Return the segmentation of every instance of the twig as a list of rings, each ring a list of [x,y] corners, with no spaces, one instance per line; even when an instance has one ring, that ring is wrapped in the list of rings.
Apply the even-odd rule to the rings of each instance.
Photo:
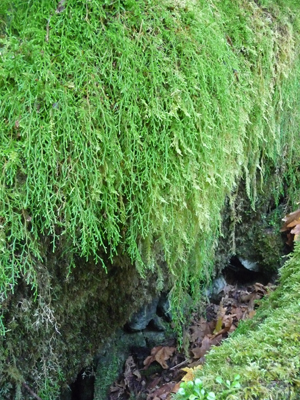
[[[33,391],[24,381],[22,384],[22,385],[34,398],[38,400],[43,400],[34,392]]]
[[[176,369],[180,367],[189,363],[190,361],[188,360],[186,360],[176,365],[169,369],[171,371]]]

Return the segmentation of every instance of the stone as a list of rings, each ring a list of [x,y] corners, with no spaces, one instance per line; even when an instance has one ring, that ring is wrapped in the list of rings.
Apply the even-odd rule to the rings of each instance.
[[[251,271],[258,272],[259,272],[260,268],[258,263],[254,261],[251,261],[240,257],[238,258],[242,265],[247,269]]]
[[[221,297],[221,294],[224,288],[227,284],[227,283],[224,277],[222,276],[219,277],[213,280],[209,288],[207,289],[206,290],[206,295],[212,302],[216,302],[220,301]]]
[[[136,313],[131,317],[130,321],[126,324],[126,328],[127,328],[132,332],[136,332],[144,330],[153,319],[155,321],[158,302],[158,298],[154,298],[152,302],[144,306]]]
[[[168,295],[168,293],[162,293],[159,299],[159,301],[157,307],[157,311],[158,315],[162,316],[167,322],[171,322],[172,320],[171,310],[170,303]]]

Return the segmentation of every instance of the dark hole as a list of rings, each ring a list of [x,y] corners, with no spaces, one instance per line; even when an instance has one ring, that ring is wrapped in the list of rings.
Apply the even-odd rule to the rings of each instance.
[[[94,396],[94,388],[95,378],[93,374],[89,373],[84,369],[79,373],[77,378],[75,382],[74,383],[70,385],[72,393],[72,395],[71,400],[93,400]]]
[[[238,258],[235,256],[230,259],[228,266],[223,270],[223,274],[227,282],[232,285],[239,285],[252,284],[257,282],[261,283],[265,285],[269,282],[269,278],[264,274],[260,272],[253,271],[245,268]]]

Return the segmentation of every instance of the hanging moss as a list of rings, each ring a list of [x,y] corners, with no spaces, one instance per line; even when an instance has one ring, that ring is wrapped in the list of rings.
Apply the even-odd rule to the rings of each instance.
[[[59,7],[55,1],[28,2],[3,0],[1,4],[2,26],[0,75],[1,99],[0,121],[1,127],[1,238],[2,265],[0,283],[5,292],[12,289],[20,275],[29,283],[36,286],[36,261],[45,262],[41,239],[43,235],[50,237],[53,251],[62,239],[70,261],[75,254],[85,257],[91,256],[100,262],[99,249],[106,251],[112,259],[120,244],[142,273],[148,267],[155,268],[148,252],[154,242],[160,242],[171,271],[176,275],[181,274],[175,266],[185,264],[194,246],[208,236],[215,237],[225,196],[230,193],[241,174],[245,172],[248,194],[255,198],[255,175],[268,159],[277,160],[283,148],[296,141],[293,129],[284,137],[280,129],[281,107],[288,108],[282,85],[289,75],[295,62],[295,33],[291,22],[293,15],[274,8],[267,10],[250,1],[201,1],[189,4],[164,1],[84,2],[71,0]],[[210,248],[202,250],[195,267],[184,275],[203,275]],[[142,246],[149,247],[144,258]]]

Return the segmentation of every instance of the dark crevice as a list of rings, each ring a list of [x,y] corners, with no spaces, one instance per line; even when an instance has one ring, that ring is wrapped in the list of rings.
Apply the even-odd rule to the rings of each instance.
[[[71,399],[72,400],[93,400],[94,398],[94,388],[95,378],[94,374],[89,373],[84,369],[79,373],[75,382],[70,385],[72,394]]]

